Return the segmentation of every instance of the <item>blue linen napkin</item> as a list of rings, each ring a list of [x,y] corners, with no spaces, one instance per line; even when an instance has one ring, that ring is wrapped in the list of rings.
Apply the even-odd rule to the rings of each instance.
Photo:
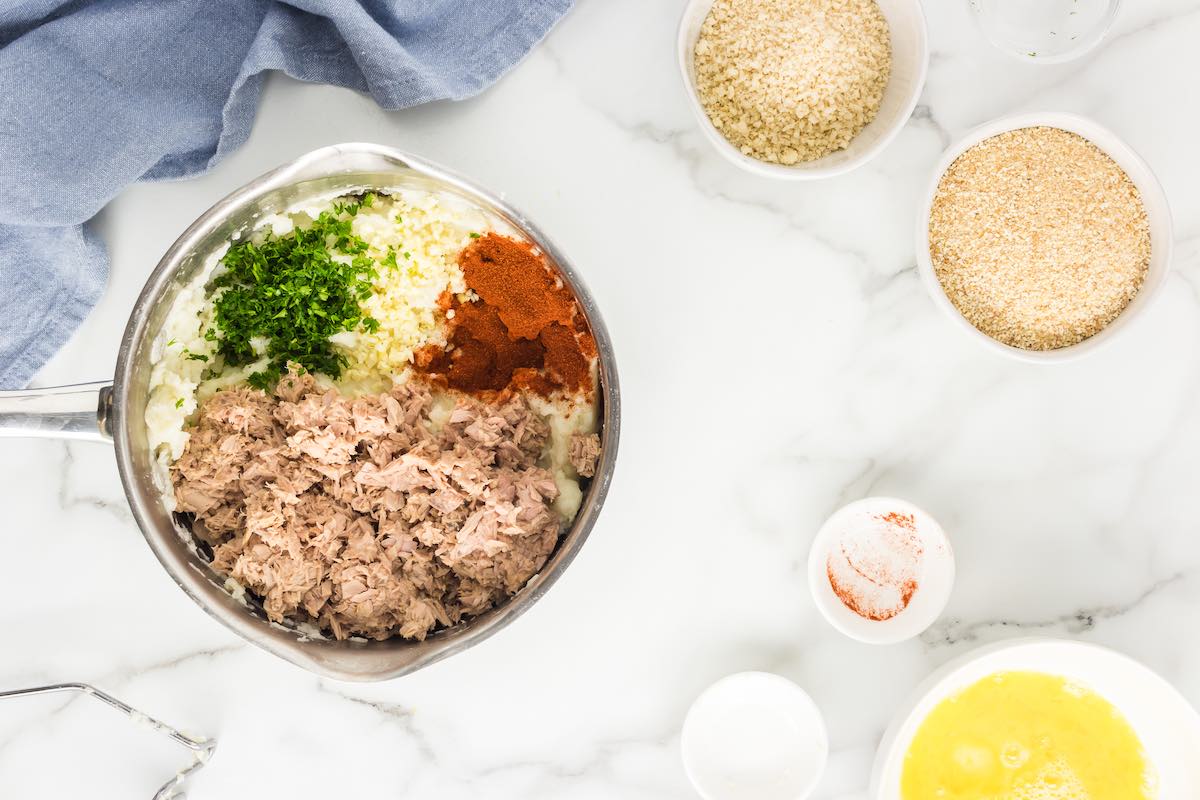
[[[334,84],[369,93],[383,108],[396,109],[439,99],[463,99],[485,89],[527,53],[568,9],[573,0],[96,0],[27,0],[14,9],[0,8],[0,388],[21,388],[69,337],[103,293],[108,268],[103,244],[86,223],[130,181],[183,178],[206,170],[247,140],[265,71],[279,69],[300,80]]]

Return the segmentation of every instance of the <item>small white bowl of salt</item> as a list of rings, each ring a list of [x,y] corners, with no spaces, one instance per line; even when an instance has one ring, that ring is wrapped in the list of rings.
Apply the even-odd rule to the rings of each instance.
[[[944,530],[931,515],[906,500],[884,497],[870,497],[848,504],[833,514],[820,529],[810,551],[808,570],[811,594],[822,615],[838,630],[852,639],[872,644],[894,644],[917,636],[929,627],[945,608],[953,586],[956,568],[953,552]]]
[[[812,793],[821,778],[828,756],[828,736],[823,717],[810,696],[794,682],[774,673],[752,671],[733,674],[714,682],[693,703],[685,719],[681,735],[681,748],[685,771],[703,800],[803,800]]]

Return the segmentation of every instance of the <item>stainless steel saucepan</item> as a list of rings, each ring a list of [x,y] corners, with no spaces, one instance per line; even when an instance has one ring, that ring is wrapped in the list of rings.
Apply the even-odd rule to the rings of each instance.
[[[611,341],[594,301],[559,250],[523,215],[498,198],[441,169],[395,149],[379,145],[355,143],[321,148],[266,174],[223,199],[191,225],[170,248],[150,276],[133,309],[120,344],[113,382],[0,393],[0,435],[86,439],[113,442],[122,483],[134,515],[152,550],[181,589],[212,616],[255,645],[315,673],[342,680],[383,680],[412,672],[481,641],[515,619],[543,595],[578,553],[600,513],[611,480],[618,446],[620,414],[618,379]],[[397,639],[379,642],[319,640],[268,622],[263,611],[240,604],[222,587],[223,579],[187,545],[188,533],[167,508],[153,478],[154,457],[149,447],[144,415],[148,394],[151,346],[180,290],[202,269],[206,259],[236,233],[249,230],[261,217],[284,210],[307,199],[343,191],[411,187],[457,195],[508,222],[539,246],[575,293],[593,331],[599,350],[602,455],[577,516],[542,570],[510,601],[480,616],[429,636],[421,643]]]

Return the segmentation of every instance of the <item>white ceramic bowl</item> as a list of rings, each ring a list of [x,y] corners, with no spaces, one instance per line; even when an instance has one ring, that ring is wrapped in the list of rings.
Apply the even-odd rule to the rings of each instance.
[[[811,547],[808,562],[808,575],[811,594],[818,608],[827,621],[843,634],[858,641],[871,644],[894,644],[917,636],[931,625],[946,607],[955,580],[955,562],[952,547],[943,529],[931,515],[909,502],[897,498],[869,497],[846,505],[833,514],[819,530]],[[892,513],[912,515],[916,534],[920,537],[923,554],[916,590],[907,606],[901,612],[887,620],[871,620],[848,608],[836,594],[830,582],[827,565],[829,555],[841,536],[847,532],[878,524],[875,519]]]
[[[809,695],[796,684],[777,674],[751,671],[733,674],[710,685],[693,703],[685,719],[681,735],[681,751],[686,772],[697,792],[706,800],[801,800],[809,795],[820,780],[828,754],[828,738],[823,718]]]
[[[874,765],[870,795],[873,800],[901,800],[900,783],[905,755],[921,723],[943,699],[993,673],[1014,670],[1043,672],[1075,679],[1104,697],[1125,716],[1142,742],[1148,758],[1158,773],[1160,800],[1182,800],[1200,797],[1200,717],[1182,696],[1161,677],[1129,657],[1100,646],[1065,640],[1039,638],[1014,640],[984,646],[944,665],[918,687],[912,700],[903,707],[883,736]]]
[[[1120,0],[1091,0],[1081,3],[1076,0],[970,0],[971,11],[981,32],[998,49],[1023,61],[1042,64],[1062,63],[1080,57],[1096,47],[1112,27],[1120,7]]]
[[[1173,245],[1173,225],[1170,207],[1161,185],[1148,165],[1137,153],[1112,132],[1095,122],[1082,116],[1060,112],[1035,112],[1002,117],[975,128],[947,150],[934,170],[924,201],[919,210],[916,227],[916,250],[919,273],[935,304],[955,322],[958,328],[990,350],[1028,362],[1040,363],[1064,361],[1089,353],[1112,339],[1146,309],[1165,280],[1171,264]],[[1141,289],[1119,316],[1100,332],[1072,346],[1046,351],[1027,350],[1002,343],[974,327],[949,300],[936,276],[929,252],[928,222],[935,194],[945,172],[962,153],[983,140],[1007,131],[1036,126],[1049,126],[1076,133],[1089,140],[1113,159],[1128,175],[1140,192],[1149,223],[1151,239],[1151,257],[1148,271]]]
[[[717,131],[705,112],[695,87],[694,47],[713,0],[689,0],[682,17],[677,36],[677,60],[689,103],[703,132],[719,153],[734,164],[755,174],[774,178],[800,180],[826,178],[850,171],[872,159],[898,134],[910,117],[924,85],[928,64],[928,50],[925,17],[919,0],[876,0],[890,27],[892,52],[892,72],[877,115],[844,149],[816,160],[789,166],[768,163],[744,155]]]

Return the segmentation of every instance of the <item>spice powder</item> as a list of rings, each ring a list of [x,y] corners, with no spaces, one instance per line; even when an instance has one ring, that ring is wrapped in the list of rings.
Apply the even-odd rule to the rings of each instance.
[[[912,514],[889,513],[875,516],[869,525],[848,532],[838,539],[827,558],[826,571],[833,591],[845,606],[863,618],[875,621],[891,619],[906,609],[917,590],[924,553]]]
[[[572,395],[592,389],[592,364],[597,351],[595,341],[572,293],[546,263],[542,253],[529,243],[490,232],[472,241],[458,256],[467,287],[478,299],[459,300],[446,293],[441,302],[449,321],[448,345],[432,345],[417,353],[414,362],[417,370],[454,389],[470,393],[497,392],[519,387],[547,397],[562,390]]]

